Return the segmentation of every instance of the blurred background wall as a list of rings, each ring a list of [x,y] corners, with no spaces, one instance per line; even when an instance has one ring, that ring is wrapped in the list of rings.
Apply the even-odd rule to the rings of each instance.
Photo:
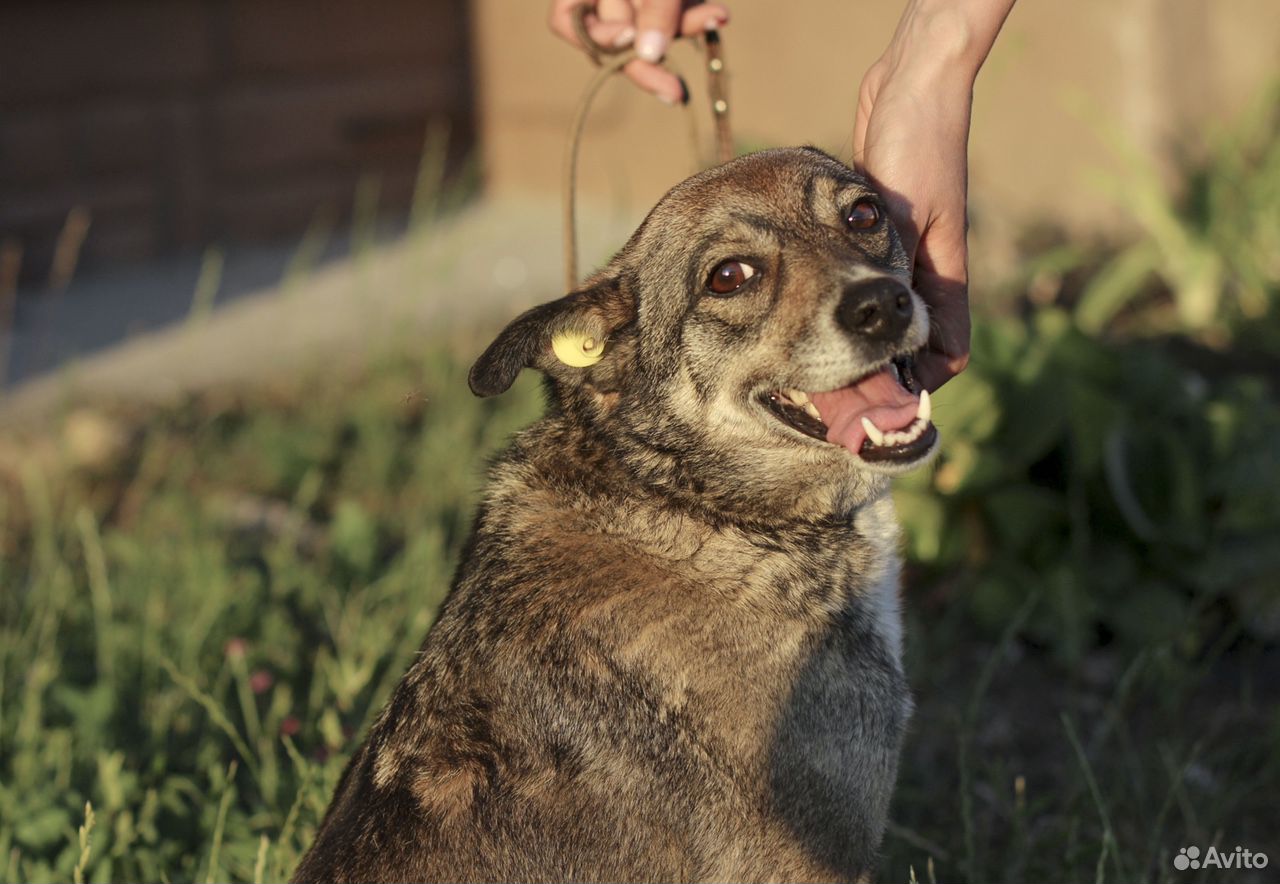
[[[318,212],[348,212],[361,179],[376,180],[379,204],[389,212],[404,211],[413,190],[426,130],[433,121],[449,128],[455,157],[472,150],[474,117],[467,0],[324,0],[9,0],[0,5],[0,237],[21,248],[24,282],[41,282],[48,273],[58,238],[71,216],[71,239],[85,226],[80,270],[91,270],[107,262],[143,259],[216,242],[296,237]]]
[[[60,231],[86,225],[80,270],[225,241],[258,241],[299,236],[318,211],[348,212],[361,179],[376,182],[381,212],[404,212],[432,120],[448,128],[452,158],[478,152],[488,195],[555,194],[568,118],[589,73],[587,62],[547,33],[545,3],[504,0],[150,0],[17,0],[0,6],[0,239],[21,247],[24,282],[46,277]],[[1170,144],[1187,145],[1260,92],[1280,54],[1280,19],[1273,0],[1082,0],[1070,3],[1024,0],[1015,9],[978,85],[971,154],[975,225],[991,236],[1047,215],[1076,228],[1108,223],[1087,174],[1112,162],[1102,134],[1112,126],[1141,151],[1157,156]],[[743,148],[811,142],[847,158],[858,79],[886,43],[901,10],[901,2],[818,0],[788,7],[765,0],[734,0],[726,38],[736,134]],[[587,128],[582,176],[585,197],[625,216],[637,216],[670,185],[699,166],[686,117],[618,81],[606,85]],[[671,60],[690,82],[701,137],[708,134],[702,74],[693,48],[680,45]]]

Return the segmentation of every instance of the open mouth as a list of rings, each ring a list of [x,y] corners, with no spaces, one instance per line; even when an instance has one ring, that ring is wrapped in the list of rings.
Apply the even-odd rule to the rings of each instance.
[[[885,367],[837,390],[811,393],[793,389],[770,391],[761,395],[761,401],[783,423],[806,436],[843,447],[866,462],[904,464],[921,458],[930,452],[938,438],[937,428],[931,423],[931,406],[928,394],[915,378],[913,358],[909,355],[896,357]]]

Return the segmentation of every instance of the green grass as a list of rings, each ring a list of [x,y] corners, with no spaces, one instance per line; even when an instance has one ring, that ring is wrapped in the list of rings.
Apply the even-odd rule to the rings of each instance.
[[[488,454],[541,408],[533,377],[493,401],[471,398],[464,381],[469,344],[384,359],[353,378],[320,374],[272,389],[210,392],[156,411],[122,405],[68,415],[62,433],[30,442],[6,473],[0,535],[0,878],[19,881],[84,880],[282,880],[307,846],[344,762],[426,632],[451,575]],[[1184,881],[1168,862],[1179,845],[1240,844],[1280,855],[1270,814],[1280,789],[1276,648],[1239,617],[1229,597],[1170,579],[1158,587],[1187,604],[1174,626],[1134,633],[1118,626],[1119,608],[1095,605],[1089,617],[1067,609],[1088,599],[1089,587],[1074,587],[1070,543],[1003,547],[973,526],[987,518],[971,507],[991,487],[955,479],[966,446],[983,441],[1006,452],[1004,472],[982,481],[1064,495],[1053,507],[1069,509],[1070,480],[1026,479],[1062,439],[1055,435],[1018,461],[1017,419],[1000,420],[981,437],[961,419],[967,399],[1020,359],[1006,358],[988,352],[970,381],[938,395],[937,419],[951,439],[942,466],[900,489],[911,538],[909,667],[919,702],[885,850],[884,880],[937,880]],[[1151,590],[1142,540],[1129,536],[1107,555],[1144,580],[1129,587],[1134,596]],[[993,602],[974,590],[1020,569],[1025,581]],[[952,515],[935,525],[919,507],[927,498]],[[947,534],[952,522],[969,524],[959,542]],[[956,557],[956,542],[988,545]],[[993,406],[1015,416],[1014,399]]]
[[[502,400],[473,400],[461,362],[438,350],[421,360],[388,359],[352,386],[320,376],[290,389],[199,397],[158,413],[99,412],[91,419],[123,429],[128,440],[91,467],[74,464],[81,451],[65,437],[30,447],[3,489],[0,529],[0,876],[9,881],[69,880],[82,854],[77,831],[88,800],[96,817],[84,866],[89,880],[279,880],[287,875],[311,836],[344,760],[428,628],[450,577],[487,453],[540,407],[531,378]],[[68,421],[69,428],[90,420],[81,412]]]

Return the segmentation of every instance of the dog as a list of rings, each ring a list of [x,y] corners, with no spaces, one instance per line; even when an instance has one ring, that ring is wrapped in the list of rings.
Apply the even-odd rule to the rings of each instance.
[[[508,324],[473,366],[468,382],[478,396],[500,394],[526,366],[544,372],[548,410],[496,459],[449,595],[415,660],[350,762],[295,881],[865,880],[875,869],[911,702],[901,663],[898,531],[888,478],[927,461],[939,438],[909,367],[930,332],[927,309],[910,287],[910,263],[879,196],[864,177],[816,148],[756,152],[696,175],[670,190],[611,262],[566,297],[531,309]]]

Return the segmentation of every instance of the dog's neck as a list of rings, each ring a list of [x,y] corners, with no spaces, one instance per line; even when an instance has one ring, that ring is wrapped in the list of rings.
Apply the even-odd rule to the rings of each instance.
[[[552,555],[545,547],[572,538],[590,537],[612,549],[625,549],[644,556],[656,570],[697,582],[710,592],[804,617],[835,618],[860,596],[895,598],[899,561],[897,524],[887,492],[853,505],[832,494],[826,510],[812,509],[802,517],[792,514],[758,515],[761,503],[737,511],[720,508],[735,497],[696,491],[678,484],[670,473],[638,477],[627,459],[577,423],[551,415],[516,437],[511,448],[495,465],[485,511],[500,515],[503,526],[526,526],[540,555]],[[809,499],[795,498],[777,505],[813,506]]]
[[[628,500],[633,507],[651,501],[665,513],[677,509],[694,523],[716,530],[730,527],[749,535],[773,536],[780,531],[799,527],[809,531],[840,530],[854,521],[859,513],[888,495],[888,481],[884,477],[848,475],[831,478],[829,470],[815,463],[802,475],[734,483],[712,481],[705,476],[749,476],[755,472],[751,454],[720,452],[702,456],[680,447],[655,445],[646,435],[611,426],[607,431],[594,422],[575,419],[552,412],[529,431],[556,439],[557,445],[537,447],[536,452],[555,452],[554,456],[539,454],[538,471],[562,487],[590,488],[596,500]],[[741,469],[735,469],[734,459],[741,459]]]

